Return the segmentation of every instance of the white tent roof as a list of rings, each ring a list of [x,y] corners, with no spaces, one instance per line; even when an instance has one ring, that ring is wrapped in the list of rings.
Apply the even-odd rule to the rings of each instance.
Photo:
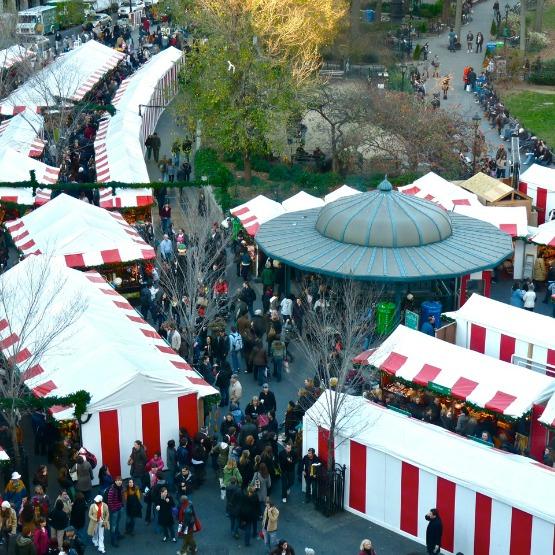
[[[340,415],[344,424],[338,435],[342,437],[349,437],[371,448],[412,464],[424,470],[486,495],[508,505],[513,506],[550,522],[555,522],[555,511],[552,496],[545,492],[553,492],[555,478],[552,470],[529,458],[510,454],[480,444],[431,424],[422,422],[374,404],[361,397],[350,397],[343,403],[344,417]],[[306,417],[325,428],[329,428],[326,406],[326,394],[323,394],[307,412]]]
[[[532,164],[527,170],[520,174],[519,180],[525,183],[529,186],[536,187],[540,186],[551,192],[555,192],[555,168],[549,168],[536,164]]]
[[[142,259],[151,259],[155,257],[155,252],[123,218],[118,212],[111,212],[79,200],[65,194],[61,194],[51,201],[21,218],[5,224],[16,246],[25,254],[40,252],[55,257],[61,257],[69,267],[94,267],[109,263],[127,262]]]
[[[34,170],[36,174],[36,179],[38,183],[45,184],[53,184],[58,181],[59,169],[47,165],[15,150],[11,148],[0,149],[0,173],[2,181],[12,183],[30,180],[30,171]]]
[[[541,245],[555,246],[555,220],[552,220],[540,225],[537,229],[536,233],[534,233],[530,240],[534,243]]]
[[[431,201],[450,211],[456,206],[466,205],[467,206],[477,205],[482,206],[476,195],[446,180],[433,172],[430,172],[408,185],[397,188],[401,192]]]
[[[347,185],[343,185],[325,196],[324,199],[325,204],[332,202],[341,198],[352,196],[360,193],[361,192]]]
[[[555,391],[555,379],[544,375],[449,343],[415,330],[400,325],[368,359],[368,363],[390,374],[426,387],[431,382],[450,389],[451,395],[483,408],[515,418],[521,417],[531,409],[533,405],[547,400]]]
[[[527,211],[525,206],[500,207],[496,206],[484,206],[480,204],[478,205],[455,205],[454,211],[461,214],[483,221],[490,223],[513,237],[520,237],[524,238],[528,236],[527,217]]]
[[[477,324],[487,329],[496,330],[503,334],[517,339],[548,348],[552,348],[555,343],[555,319],[550,317],[509,305],[474,293],[458,311],[445,313],[451,318],[455,319],[458,325],[464,325],[468,322]]]
[[[285,209],[281,204],[262,195],[258,196],[243,204],[234,208],[230,211],[232,215],[238,218],[249,235],[254,236],[262,224],[284,213]]]
[[[41,115],[27,109],[22,112],[7,120],[0,124],[0,150],[7,148],[11,148],[28,156],[40,156],[44,149],[45,143],[40,137],[44,123],[44,119]]]
[[[550,427],[555,428],[555,393],[548,402],[540,418],[539,417],[539,422],[540,422]]]
[[[11,202],[26,206],[33,206],[35,202],[35,198],[33,195],[33,190],[31,187],[21,188],[4,187],[0,187],[0,201]]]
[[[322,207],[325,204],[323,200],[315,196],[309,194],[304,191],[301,191],[296,194],[283,201],[282,205],[286,212],[292,212]]]
[[[59,98],[77,101],[82,99],[100,80],[106,73],[115,67],[126,55],[92,40],[91,40],[62,55],[53,62],[34,75],[20,87],[0,102],[0,113],[5,114],[12,114],[20,112],[23,106],[35,111],[42,107],[51,107],[57,105]]]
[[[97,181],[102,182],[116,181],[127,183],[146,183],[150,181],[144,157],[144,142],[147,138],[143,136],[144,123],[143,119],[145,106],[161,103],[155,99],[161,81],[171,68],[176,65],[183,55],[181,51],[173,47],[169,47],[153,57],[140,69],[130,77],[123,81],[114,97],[113,103],[117,110],[115,117],[108,117],[101,122],[95,141],[95,156],[97,171]],[[142,109],[143,118],[139,115]]]
[[[35,53],[21,45],[13,45],[5,49],[0,50],[0,69],[9,69],[15,64],[31,58],[35,56]]]
[[[126,300],[122,297],[96,272],[83,272],[69,268],[62,262],[43,256],[29,256],[0,277],[0,287],[6,302],[0,310],[0,347],[8,358],[16,356],[20,369],[24,372],[25,384],[38,396],[58,395],[62,396],[83,389],[90,393],[92,398],[88,408],[89,413],[157,401],[194,392],[200,397],[216,393],[137,313]],[[67,311],[75,301],[83,304],[72,324],[61,331],[57,323],[62,319],[67,319]],[[53,411],[58,419],[71,418],[73,408],[56,407]],[[59,333],[39,357],[40,347],[56,329]],[[28,322],[22,331],[25,318]]]

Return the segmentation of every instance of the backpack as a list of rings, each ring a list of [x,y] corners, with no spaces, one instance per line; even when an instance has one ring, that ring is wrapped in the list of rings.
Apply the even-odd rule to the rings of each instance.
[[[243,348],[243,340],[241,336],[237,331],[236,333],[230,335],[231,338],[233,351],[237,352],[242,350]]]

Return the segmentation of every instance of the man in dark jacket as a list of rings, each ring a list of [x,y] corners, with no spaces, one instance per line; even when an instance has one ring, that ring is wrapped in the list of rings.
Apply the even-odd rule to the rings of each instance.
[[[223,365],[227,358],[229,351],[229,340],[224,330],[220,330],[217,336],[213,342],[213,350],[214,354],[220,365]]]
[[[249,313],[252,317],[253,313],[253,305],[256,299],[256,293],[251,287],[248,281],[245,281],[242,286],[241,292],[239,298],[247,305]]]
[[[184,466],[176,477],[175,482],[177,493],[178,498],[183,495],[188,495],[192,493],[193,487],[193,478],[188,466]]]
[[[227,361],[225,361],[222,366],[216,377],[214,385],[220,390],[221,401],[219,405],[221,407],[227,406],[229,403],[229,391],[230,381],[232,373],[231,367]]]
[[[320,459],[317,457],[313,448],[309,448],[306,456],[304,456],[302,461],[303,473],[306,485],[305,498],[306,504],[312,500],[316,502],[317,492],[318,477],[322,465]]]
[[[252,436],[256,438],[258,430],[256,424],[252,420],[250,416],[245,416],[245,423],[242,427],[238,438],[238,442],[241,447],[246,448],[246,439],[248,436]]]
[[[282,495],[283,504],[287,502],[287,498],[290,493],[290,489],[294,483],[295,471],[295,467],[297,459],[295,453],[292,449],[292,445],[288,442],[280,453],[278,457],[281,473]]]
[[[262,390],[259,394],[260,410],[258,411],[262,414],[266,414],[271,411],[275,412],[277,407],[276,400],[274,393],[270,391],[268,383],[263,383]]]
[[[437,508],[432,508],[425,517],[428,522],[428,525],[426,531],[426,543],[428,555],[436,555],[440,553],[441,549],[442,530],[443,532],[442,522]]]
[[[239,515],[242,493],[240,488],[237,483],[237,479],[233,476],[230,480],[230,484],[226,488],[226,511],[230,519],[231,529],[232,534],[235,539],[239,539],[239,531],[240,519]]]
[[[145,283],[141,288],[140,293],[140,311],[143,319],[148,320],[148,313],[150,309],[151,301],[151,295],[148,284]]]
[[[75,528],[72,526],[70,526],[65,529],[64,542],[68,542],[70,549],[74,549],[77,555],[84,555],[85,550],[85,546],[78,536],[77,536]]]
[[[146,471],[147,456],[143,445],[140,440],[135,440],[132,451],[129,457],[130,471],[131,476],[142,491],[143,489],[149,485],[149,479],[148,474]]]

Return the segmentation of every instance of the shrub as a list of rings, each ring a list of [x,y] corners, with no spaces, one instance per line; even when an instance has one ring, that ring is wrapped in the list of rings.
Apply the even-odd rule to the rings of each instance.
[[[439,0],[432,4],[420,4],[416,11],[417,15],[424,18],[434,18],[440,16],[442,12],[443,8],[443,0]]]
[[[417,44],[414,50],[413,55],[413,59],[415,60],[419,60],[421,55],[422,49],[420,45],[421,44]]]
[[[555,59],[544,61],[539,68],[533,70],[530,75],[529,80],[532,83],[540,85],[555,85]]]
[[[209,185],[222,186],[228,187],[233,182],[234,178],[232,173],[218,158],[218,156],[215,150],[208,148],[200,148],[195,155],[195,173],[198,179],[205,174],[208,178]]]
[[[551,41],[548,36],[544,33],[529,31],[527,39],[527,52],[537,52],[551,44]]]
[[[496,37],[497,35],[498,30],[497,25],[495,20],[492,20],[491,26],[490,29],[490,34],[492,37]]]
[[[284,164],[274,164],[270,166],[268,178],[272,181],[287,181],[291,179],[291,172],[290,167]]]

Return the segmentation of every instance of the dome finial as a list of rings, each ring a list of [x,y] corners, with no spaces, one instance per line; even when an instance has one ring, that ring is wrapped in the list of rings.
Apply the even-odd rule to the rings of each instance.
[[[386,174],[383,181],[378,185],[377,189],[380,191],[385,192],[389,192],[393,190],[393,188],[392,184],[388,181],[387,176],[387,174]]]

